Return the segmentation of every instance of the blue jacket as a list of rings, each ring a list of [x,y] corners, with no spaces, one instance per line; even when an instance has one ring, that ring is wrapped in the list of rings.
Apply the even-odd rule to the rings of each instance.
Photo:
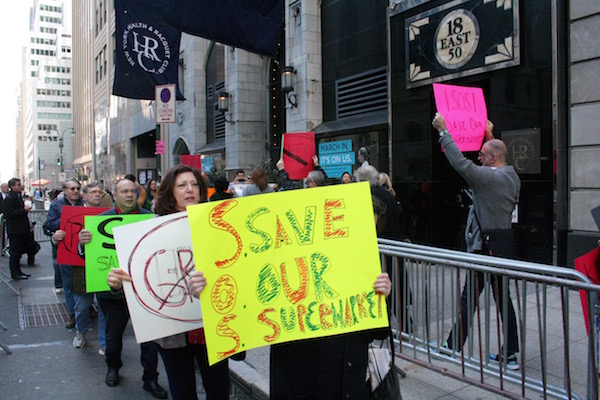
[[[46,220],[43,227],[46,232],[53,233],[59,229],[60,229],[60,222],[63,205],[71,205],[71,203],[64,197],[59,200],[54,201],[51,205],[48,212]],[[84,201],[80,198],[75,202],[74,206],[84,206]]]

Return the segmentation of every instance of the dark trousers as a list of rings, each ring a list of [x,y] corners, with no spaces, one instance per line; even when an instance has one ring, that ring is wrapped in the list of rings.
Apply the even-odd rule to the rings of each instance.
[[[186,347],[170,349],[159,348],[167,373],[172,400],[197,400],[194,359],[197,361],[201,374],[207,400],[225,400],[229,399],[229,372],[227,359],[209,367],[206,349],[206,346],[202,344],[190,344],[188,343]]]
[[[100,304],[106,318],[106,363],[108,367],[113,368],[120,369],[122,365],[121,354],[123,346],[123,334],[129,319],[129,314],[125,300],[121,299],[111,299],[99,298]],[[155,342],[141,343],[141,363],[143,367],[143,375],[142,380],[145,382],[156,381],[158,377],[157,367],[158,361],[158,346]]]
[[[2,218],[0,221],[1,239],[1,245],[0,252],[2,252],[6,246],[6,223],[3,215]]]
[[[468,272],[461,296],[461,314],[458,321],[454,326],[447,340],[449,349],[460,351],[465,343],[469,330],[468,318],[473,315],[478,304],[480,295],[484,288],[484,274],[481,272]],[[507,338],[505,336],[507,355],[513,354],[519,352],[516,318],[515,312],[510,295],[508,284],[504,284],[502,276],[494,275],[490,275],[490,281],[493,295],[496,305],[500,312],[500,316],[502,320],[503,332],[507,330]]]
[[[20,260],[23,253],[25,252],[26,246],[29,240],[29,234],[12,234],[9,236],[10,244],[10,267],[11,277],[15,278],[21,275],[22,273],[20,266]]]
[[[62,279],[59,266],[58,267],[57,260],[57,246],[53,245],[52,246],[52,261],[54,269],[54,287],[57,288],[62,288],[63,286]]]

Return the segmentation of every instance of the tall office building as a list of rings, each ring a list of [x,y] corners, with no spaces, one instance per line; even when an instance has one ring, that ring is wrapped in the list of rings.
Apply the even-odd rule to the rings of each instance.
[[[28,190],[32,182],[41,178],[49,181],[48,187],[57,187],[64,178],[64,169],[70,170],[72,162],[72,92],[71,69],[72,60],[71,43],[71,2],[59,0],[36,0],[30,12],[29,40],[23,53],[23,83],[21,87],[21,131],[22,159],[19,171]]]

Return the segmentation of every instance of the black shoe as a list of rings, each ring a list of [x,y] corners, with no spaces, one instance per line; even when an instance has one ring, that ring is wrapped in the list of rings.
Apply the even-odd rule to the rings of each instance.
[[[28,266],[33,266],[35,263],[35,255],[31,256],[28,256],[28,260],[27,262]]]
[[[28,273],[21,272],[22,277],[23,276],[29,277],[32,275],[30,274],[26,274]]]
[[[68,329],[72,329],[74,328],[76,323],[75,317],[76,316],[72,315],[69,317],[69,321],[65,324],[65,328]]]
[[[28,279],[30,275],[22,274],[20,275],[18,275],[14,277],[11,277],[12,280],[24,280]]]
[[[143,388],[145,390],[151,392],[151,393],[155,398],[162,399],[167,399],[168,397],[168,393],[159,385],[157,381],[149,381],[144,383]]]
[[[118,373],[118,369],[110,367],[109,367],[106,375],[105,382],[107,386],[112,387],[116,386],[118,385],[120,380],[119,377]]]

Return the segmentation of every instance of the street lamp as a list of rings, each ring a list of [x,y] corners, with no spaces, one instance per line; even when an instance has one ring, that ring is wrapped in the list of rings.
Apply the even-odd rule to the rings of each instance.
[[[41,175],[41,170],[44,169],[45,169],[45,165],[44,160],[41,160],[38,154],[38,182],[40,182],[42,178]]]
[[[64,138],[64,134],[69,131],[73,135],[75,135],[75,131],[74,128],[68,128],[61,133],[59,132],[61,131],[55,131],[58,133],[59,139],[58,137],[59,154],[59,158],[57,161],[60,167],[60,172],[64,172],[63,152],[64,142],[63,143]],[[52,132],[51,130],[47,130],[46,132],[49,136]]]

